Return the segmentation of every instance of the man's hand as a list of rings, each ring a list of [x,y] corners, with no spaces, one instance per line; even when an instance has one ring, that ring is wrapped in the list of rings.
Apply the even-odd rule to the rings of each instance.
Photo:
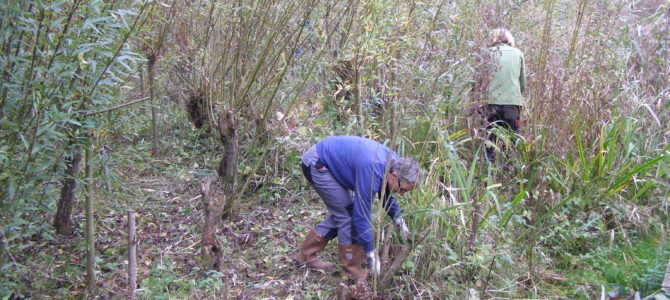
[[[409,228],[408,227],[404,219],[405,218],[399,217],[394,222],[394,223],[398,228],[400,232],[401,239],[405,242],[407,238],[410,234]]]
[[[381,267],[379,258],[374,251],[366,252],[366,256],[368,260],[368,264],[371,269],[371,272],[375,275],[380,275],[380,271]]]

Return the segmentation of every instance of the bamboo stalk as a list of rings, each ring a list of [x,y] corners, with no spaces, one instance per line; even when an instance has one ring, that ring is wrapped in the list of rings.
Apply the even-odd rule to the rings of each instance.
[[[103,113],[111,111],[128,106],[151,99],[150,97],[142,97],[142,98],[130,101],[116,106],[98,111],[86,113],[85,116],[89,116]]]
[[[39,22],[38,29],[33,43],[31,47],[32,49],[31,61],[29,69],[24,75],[24,80],[22,86],[24,89],[24,96],[21,102],[19,112],[19,116],[22,121],[29,113],[31,106],[28,99],[32,94],[32,90],[34,82],[33,80],[37,74],[36,74],[35,70],[35,66],[38,60],[37,53],[39,47],[40,39],[43,30],[45,25],[45,20],[44,10],[40,10],[39,17],[38,15]]]
[[[551,32],[553,20],[553,13],[555,0],[549,0],[545,2],[546,16],[541,39],[541,50],[537,59],[540,72],[538,82],[544,82],[545,72],[544,71],[547,65],[547,57],[549,50],[551,39]]]
[[[480,221],[481,213],[481,201],[478,200],[478,197],[473,197],[473,202],[472,220],[468,244],[468,251],[472,254],[474,254],[475,250],[476,238]]]
[[[300,26],[296,33],[293,34],[297,36],[294,45],[291,49],[291,53],[288,58],[288,61],[279,76],[276,84],[273,90],[271,95],[268,99],[268,103],[266,107],[262,121],[265,122],[268,118],[274,103],[274,101],[281,85],[281,84],[285,78],[295,54],[297,48],[299,44],[300,39],[303,33],[304,26]],[[303,23],[308,20],[315,7],[315,1],[310,1],[312,2],[307,6],[310,7],[305,14]],[[282,46],[282,48],[286,48],[288,44],[291,40],[290,36]]]
[[[571,41],[568,55],[565,61],[564,65],[566,68],[570,67],[571,62],[574,56],[575,51],[577,42],[577,38],[580,34],[580,29],[584,14],[586,10],[587,4],[587,0],[581,0],[578,5],[578,13],[576,21],[575,27]]]
[[[157,158],[159,154],[158,130],[157,127],[157,115],[155,93],[155,84],[154,80],[155,74],[154,66],[155,67],[156,55],[150,55],[148,62],[148,74],[151,109],[152,138],[153,143],[152,148],[152,157]]]

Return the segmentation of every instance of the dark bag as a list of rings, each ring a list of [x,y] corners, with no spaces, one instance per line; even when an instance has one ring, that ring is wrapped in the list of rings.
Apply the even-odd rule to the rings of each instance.
[[[304,175],[307,180],[310,184],[313,184],[313,180],[312,179],[310,167],[305,165],[305,164],[301,162],[301,168]]]
[[[313,185],[314,183],[313,181],[310,167],[301,162],[301,168],[306,179]],[[320,170],[326,167],[326,166],[322,161],[318,160],[317,160],[315,164],[315,168],[318,170]]]

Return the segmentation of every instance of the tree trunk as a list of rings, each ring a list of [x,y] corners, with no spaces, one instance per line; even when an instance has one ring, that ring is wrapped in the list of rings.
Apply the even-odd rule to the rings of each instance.
[[[205,214],[205,224],[203,229],[202,242],[203,263],[205,268],[220,271],[222,258],[221,247],[219,242],[215,235],[217,225],[223,216],[229,216],[233,213],[237,180],[238,144],[238,139],[236,131],[236,124],[232,110],[226,110],[219,113],[218,126],[221,136],[221,140],[224,145],[225,151],[218,169],[218,176],[209,176],[201,185],[201,191]],[[218,193],[217,182],[223,183],[223,193]]]
[[[218,173],[224,186],[224,195],[231,196],[226,202],[226,206],[221,217],[227,217],[232,215],[234,210],[236,200],[234,196],[236,191],[237,181],[238,149],[238,138],[236,130],[237,125],[232,110],[226,110],[228,111],[223,111],[219,114],[218,123],[221,139],[225,149],[224,155],[221,161],[218,169]]]
[[[73,156],[67,159],[67,163],[66,176],[63,183],[56,213],[53,224],[56,230],[56,232],[62,235],[68,236],[72,234],[71,216],[73,204],[76,199],[75,190],[77,185],[76,178],[82,167],[82,154],[80,150],[77,150]]]

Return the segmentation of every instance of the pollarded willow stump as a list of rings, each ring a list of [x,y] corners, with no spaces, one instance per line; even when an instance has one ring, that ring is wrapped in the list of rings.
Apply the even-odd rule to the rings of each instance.
[[[202,262],[205,269],[221,271],[222,253],[222,249],[220,243],[215,234],[218,225],[221,219],[222,213],[226,204],[226,196],[219,192],[218,175],[213,175],[206,178],[201,185],[201,192],[205,215],[205,223],[203,229],[202,239],[201,243],[202,247]]]

